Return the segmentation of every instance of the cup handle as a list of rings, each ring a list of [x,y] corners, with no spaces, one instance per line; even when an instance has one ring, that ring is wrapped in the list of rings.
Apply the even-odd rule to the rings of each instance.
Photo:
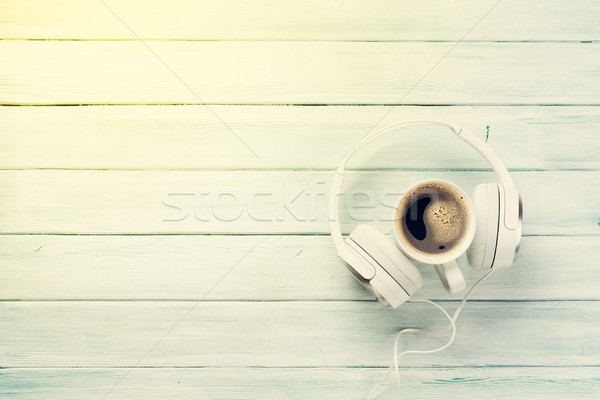
[[[453,294],[457,293],[465,289],[466,285],[464,277],[456,260],[450,262],[439,265],[434,265],[438,275],[443,285],[448,293]]]

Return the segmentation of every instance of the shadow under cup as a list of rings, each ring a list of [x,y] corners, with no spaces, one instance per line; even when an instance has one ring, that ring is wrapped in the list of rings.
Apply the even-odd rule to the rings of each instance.
[[[464,192],[455,185],[445,181],[437,180],[432,180],[419,183],[409,188],[399,200],[395,209],[394,234],[397,243],[404,253],[415,260],[430,264],[441,264],[454,260],[466,251],[473,239],[475,232],[475,221],[470,201]]]

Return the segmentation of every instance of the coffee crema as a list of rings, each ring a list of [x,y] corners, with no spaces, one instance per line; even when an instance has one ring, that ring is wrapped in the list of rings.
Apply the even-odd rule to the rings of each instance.
[[[409,251],[419,253],[428,256],[445,256],[460,250],[461,244],[466,238],[466,234],[471,223],[468,200],[464,198],[463,194],[452,187],[439,182],[430,182],[418,186],[405,196],[397,207],[395,222],[397,224],[396,231]]]

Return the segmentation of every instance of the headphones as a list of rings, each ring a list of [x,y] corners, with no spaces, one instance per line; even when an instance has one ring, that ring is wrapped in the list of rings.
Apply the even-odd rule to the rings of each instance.
[[[357,279],[385,305],[395,308],[407,301],[423,284],[421,275],[410,259],[390,240],[380,231],[366,224],[358,225],[344,241],[342,236],[339,219],[339,198],[342,188],[346,163],[357,151],[373,140],[386,133],[401,128],[425,125],[432,125],[446,127],[481,154],[490,164],[500,179],[500,183],[481,183],[475,188],[472,198],[476,223],[476,231],[467,253],[469,264],[473,267],[493,268],[511,266],[519,249],[522,232],[522,200],[506,167],[488,145],[469,131],[451,123],[431,120],[416,120],[394,124],[371,133],[358,142],[343,158],[335,174],[330,193],[329,212],[331,236],[338,254],[347,264],[347,268],[354,274]],[[440,274],[446,288],[451,292]]]

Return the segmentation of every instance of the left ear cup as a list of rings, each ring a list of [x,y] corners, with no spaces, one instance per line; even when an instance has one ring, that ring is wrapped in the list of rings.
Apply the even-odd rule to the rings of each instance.
[[[385,235],[369,225],[363,224],[355,228],[351,234],[346,240],[346,244],[364,259],[370,263],[375,271],[374,277],[368,281],[371,287],[365,285],[377,295],[381,295],[386,291],[391,290],[394,294],[394,299],[384,296],[386,301],[393,307],[399,306],[423,286],[421,274],[409,259]]]

